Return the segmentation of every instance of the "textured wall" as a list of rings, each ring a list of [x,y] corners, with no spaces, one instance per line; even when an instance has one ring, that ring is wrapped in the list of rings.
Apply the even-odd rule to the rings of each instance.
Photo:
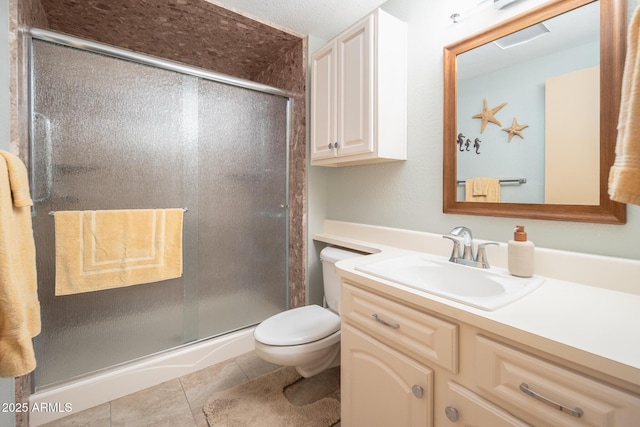
[[[252,79],[282,57],[300,42],[300,37],[269,26],[202,0],[40,0],[46,14],[50,30],[63,32],[144,53],[247,79]]]

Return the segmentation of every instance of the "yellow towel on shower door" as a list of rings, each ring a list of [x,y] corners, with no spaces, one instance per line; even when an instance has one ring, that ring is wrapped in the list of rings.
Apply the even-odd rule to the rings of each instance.
[[[8,152],[0,151],[0,377],[15,377],[25,375],[34,370],[36,366],[36,361],[33,347],[32,338],[40,333],[41,323],[37,287],[35,251],[30,207],[32,203],[29,192],[27,173],[26,167],[19,158]]]
[[[56,280],[55,295],[66,295],[154,282],[180,277],[182,273],[182,233],[183,209],[141,209],[136,210],[60,211],[55,213]]]

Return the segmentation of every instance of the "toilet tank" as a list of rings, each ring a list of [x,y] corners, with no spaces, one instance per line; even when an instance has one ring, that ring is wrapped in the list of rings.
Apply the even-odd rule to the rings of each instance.
[[[340,277],[335,270],[335,263],[341,260],[356,257],[363,256],[363,254],[340,248],[328,246],[323,249],[320,254],[320,258],[322,263],[322,267],[324,291],[325,297],[328,307],[337,313],[339,313],[339,305],[341,288],[340,285]]]

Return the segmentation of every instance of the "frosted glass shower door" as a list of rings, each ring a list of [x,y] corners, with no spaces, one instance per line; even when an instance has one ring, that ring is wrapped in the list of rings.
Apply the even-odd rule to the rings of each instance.
[[[35,339],[37,366],[34,385],[39,388],[195,341],[250,326],[287,307],[287,132],[288,98],[230,85],[35,39],[32,43],[32,144],[31,153],[32,189],[35,203],[33,223],[37,257],[39,296],[42,308],[42,333]],[[170,208],[185,207],[183,238],[183,278],[74,295],[55,296],[55,241],[54,218],[49,212],[73,210]]]
[[[287,140],[287,104],[283,98],[249,90],[202,80],[199,86],[199,174],[198,204],[200,211],[198,260],[199,264],[198,297],[200,337],[215,335],[234,328],[259,322],[269,316],[286,308],[287,287],[281,285],[287,282],[287,145],[282,142]]]

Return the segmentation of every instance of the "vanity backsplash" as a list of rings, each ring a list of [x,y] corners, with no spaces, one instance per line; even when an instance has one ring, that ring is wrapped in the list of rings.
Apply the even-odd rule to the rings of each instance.
[[[535,247],[535,274],[551,278],[628,293],[640,295],[640,284],[637,279],[640,275],[640,261],[636,260]],[[354,249],[372,253],[380,251],[376,245],[381,245],[448,257],[451,252],[451,242],[445,239],[439,234],[332,220],[325,220],[322,233],[316,233],[312,238],[331,244],[346,245]],[[507,268],[508,264],[507,243],[499,241],[500,245],[486,246],[486,254],[492,266]],[[483,240],[476,239],[475,244],[487,243]],[[445,235],[449,230],[442,230]]]

